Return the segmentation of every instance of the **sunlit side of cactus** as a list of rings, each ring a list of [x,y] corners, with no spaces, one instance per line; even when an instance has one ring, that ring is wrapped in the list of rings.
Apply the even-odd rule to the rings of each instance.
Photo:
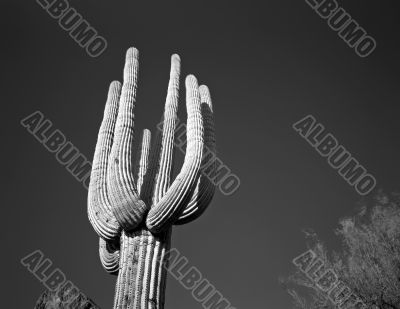
[[[206,85],[199,86],[193,74],[186,77],[187,136],[186,151],[183,165],[177,177],[172,181],[172,170],[175,130],[177,118],[180,70],[180,59],[178,55],[172,55],[170,76],[161,132],[157,132],[155,140],[151,147],[151,134],[149,130],[144,130],[136,159],[136,166],[132,167],[132,149],[134,142],[134,112],[136,101],[137,78],[139,65],[138,60],[139,52],[134,48],[130,48],[126,55],[123,85],[115,81],[111,83],[102,123],[100,128],[94,157],[88,197],[88,216],[93,227],[100,237],[99,252],[101,263],[106,271],[118,276],[115,291],[114,308],[160,309],[164,307],[164,300],[166,279],[167,253],[170,246],[172,225],[177,224],[185,224],[199,217],[209,205],[216,187],[201,171],[215,169],[215,142],[213,112],[209,91]],[[213,155],[205,156],[205,150]]]

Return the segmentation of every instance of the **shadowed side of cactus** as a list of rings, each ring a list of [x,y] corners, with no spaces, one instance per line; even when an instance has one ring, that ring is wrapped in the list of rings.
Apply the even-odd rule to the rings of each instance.
[[[176,178],[172,181],[172,167],[179,95],[180,59],[178,55],[172,55],[170,76],[163,118],[162,130],[157,132],[153,142],[149,130],[144,130],[136,159],[136,165],[132,166],[132,149],[134,142],[134,113],[136,97],[138,66],[138,51],[134,48],[129,48],[126,57],[123,86],[118,82],[111,83],[102,123],[100,129],[94,157],[88,199],[88,216],[93,227],[100,237],[99,246],[100,261],[107,272],[118,276],[115,291],[114,308],[157,309],[164,308],[164,298],[167,273],[166,268],[168,262],[167,253],[170,248],[172,225],[187,223],[199,217],[209,205],[215,190],[214,184],[201,171],[215,169],[215,141],[213,111],[209,91],[206,85],[199,86],[193,74],[186,77],[187,136],[186,151],[183,165]]]

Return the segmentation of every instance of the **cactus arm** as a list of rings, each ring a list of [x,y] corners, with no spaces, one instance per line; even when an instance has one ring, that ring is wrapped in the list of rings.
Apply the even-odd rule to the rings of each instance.
[[[175,53],[171,58],[171,63],[170,76],[162,124],[163,124],[160,153],[158,168],[155,177],[155,183],[153,203],[157,203],[167,191],[170,185],[173,160],[174,142],[177,114],[179,94],[180,63],[180,57]]]
[[[138,49],[131,48],[127,50],[124,72],[124,82],[122,87],[119,110],[116,122],[114,137],[114,143],[111,150],[108,171],[108,187],[110,194],[110,199],[113,206],[112,211],[117,221],[124,230],[132,230],[141,222],[147,209],[145,203],[139,198],[136,186],[135,187],[131,164],[132,156],[132,148],[134,140],[134,111],[136,98],[137,78],[139,64],[138,63]]]
[[[100,237],[99,240],[99,254],[101,263],[104,269],[109,273],[114,275],[118,275],[120,258],[119,241],[118,243],[106,241]],[[139,195],[142,185],[144,176],[147,170],[148,164],[148,158],[150,146],[151,134],[150,130],[144,129],[142,136],[142,142],[138,150],[137,163],[135,168],[136,172],[135,177],[136,175],[135,181]]]
[[[148,168],[149,160],[149,156],[151,141],[151,134],[150,130],[146,129],[144,130],[143,130],[141,147],[139,147],[137,156],[137,160],[135,168],[136,173],[135,174],[135,181],[139,196],[140,194],[141,196],[143,182],[147,172]]]
[[[215,186],[214,182],[210,180],[209,174],[214,172],[215,168],[216,148],[214,121],[212,102],[209,90],[206,85],[201,85],[199,89],[201,101],[201,109],[204,126],[204,145],[202,162],[200,167],[201,173],[196,185],[196,189],[194,190],[190,200],[175,223],[173,224],[185,224],[198,218],[206,209],[212,200],[215,190]]]
[[[149,157],[149,164],[147,173],[144,177],[142,186],[141,191],[141,197],[146,204],[147,205],[152,205],[152,202],[155,197],[154,193],[155,183],[154,179],[155,179],[158,169],[159,159],[159,155],[161,147],[161,141],[162,137],[160,131],[161,130],[156,130],[154,141],[151,146]]]
[[[118,111],[118,105],[121,86],[119,82],[115,81],[110,84],[102,123],[99,132],[93,162],[93,167],[91,172],[88,197],[88,217],[94,229],[99,236],[107,240],[111,240],[119,238],[119,226],[112,212],[108,195],[106,182],[107,166],[113,140],[114,129]]]
[[[161,232],[173,222],[179,214],[185,204],[193,191],[199,175],[199,171],[203,152],[203,121],[200,108],[200,97],[197,80],[193,75],[189,75],[186,79],[186,101],[188,118],[187,119],[187,142],[185,158],[182,168],[180,172],[168,190],[158,203],[152,206],[146,218],[146,225],[149,230],[154,233]]]
[[[99,240],[99,255],[101,263],[103,267],[106,271],[107,272],[114,275],[118,275],[119,267],[120,255],[120,251],[113,243],[105,241],[105,240],[100,237]]]
[[[146,204],[151,205],[157,203],[162,196],[166,191],[170,183],[173,158],[173,145],[174,141],[178,102],[180,67],[180,58],[177,54],[171,56],[171,62],[170,77],[165,107],[161,124],[161,130],[158,126],[156,133],[155,141],[150,153],[150,168],[144,180],[144,187],[141,195],[144,199]],[[165,171],[165,174],[164,174],[160,171]]]

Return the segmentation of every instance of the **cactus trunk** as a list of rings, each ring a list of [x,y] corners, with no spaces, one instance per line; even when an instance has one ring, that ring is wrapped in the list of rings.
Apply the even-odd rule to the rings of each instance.
[[[120,268],[116,285],[116,290],[114,302],[114,309],[164,309],[164,300],[168,261],[166,253],[169,249],[171,236],[171,229],[155,236],[146,229],[142,229],[134,232],[124,232],[121,236],[121,246],[120,250],[121,254],[120,263]]]

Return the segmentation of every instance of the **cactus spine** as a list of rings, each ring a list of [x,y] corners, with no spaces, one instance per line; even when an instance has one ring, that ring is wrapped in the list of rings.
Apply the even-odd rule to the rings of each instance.
[[[199,217],[209,205],[215,190],[213,183],[201,171],[212,172],[215,168],[215,142],[213,113],[210,95],[206,85],[198,86],[196,78],[190,74],[186,79],[187,136],[186,151],[183,165],[177,177],[172,181],[172,168],[175,132],[178,106],[180,70],[180,59],[178,55],[172,55],[170,76],[161,132],[157,132],[155,140],[151,146],[151,134],[149,130],[144,130],[136,159],[136,166],[132,167],[132,149],[134,142],[134,114],[139,63],[138,62],[139,52],[134,48],[130,48],[126,55],[123,85],[116,81],[112,82],[109,89],[103,120],[100,128],[94,157],[88,197],[88,217],[94,229],[99,236],[99,254],[101,263],[106,271],[117,276],[114,304],[114,309],[160,309],[164,308],[164,300],[167,271],[167,252],[170,247],[172,225],[177,224],[185,224]]]

